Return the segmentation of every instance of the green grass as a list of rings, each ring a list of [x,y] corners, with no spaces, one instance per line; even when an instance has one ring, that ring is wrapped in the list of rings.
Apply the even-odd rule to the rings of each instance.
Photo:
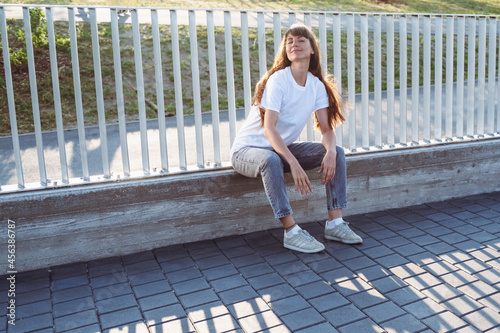
[[[328,7],[329,1],[315,1],[313,6],[309,1],[275,1],[257,2],[234,1],[212,2],[190,2],[192,8],[231,8],[307,10],[347,10],[370,11],[396,11],[433,12],[478,13],[480,6],[483,14],[500,14],[500,4],[496,1],[473,2],[463,1],[452,4],[442,1],[415,2],[410,1],[388,4],[384,2],[377,3],[368,1],[337,2],[335,7]],[[65,128],[73,128],[76,123],[76,117],[68,24],[63,22],[56,22],[55,26],[61,95]],[[77,23],[79,58],[85,120],[86,125],[97,124],[96,92],[91,44],[90,24]],[[120,25],[121,65],[124,81],[125,111],[128,120],[138,119],[134,53],[131,25]],[[111,39],[111,28],[109,23],[100,23],[99,28],[100,52],[107,122],[116,122],[118,117],[115,91],[113,53]],[[39,95],[42,129],[51,130],[55,128],[54,104],[47,46],[43,45],[36,48],[37,83]],[[27,64],[13,65],[17,121],[20,134],[34,131]],[[142,25],[141,32],[143,66],[145,81],[145,96],[150,103],[145,104],[148,119],[157,117],[157,112],[151,105],[157,104],[154,78],[152,34],[150,25]],[[170,26],[160,26],[162,54],[165,105],[166,113],[176,114]],[[183,94],[184,113],[193,113],[193,104],[189,31],[187,26],[179,26],[181,62],[181,74]],[[197,32],[200,71],[202,112],[211,109],[208,60],[207,28],[199,26]],[[227,96],[224,39],[224,28],[215,28],[219,108],[227,108]],[[233,27],[233,57],[235,77],[236,107],[243,107],[243,93],[241,35],[240,29]],[[249,31],[251,82],[253,87],[259,79],[259,58],[256,28]],[[5,82],[3,75],[0,79],[0,136],[10,134],[10,122],[8,112]],[[357,92],[361,90],[360,34],[355,34],[356,53],[356,84]],[[272,30],[266,33],[267,52],[266,56],[268,67],[272,64],[274,55]],[[329,31],[327,36],[329,72],[333,71],[333,33]],[[396,34],[395,47],[395,86],[399,88],[399,40]],[[347,87],[347,49],[343,47],[341,57],[343,87]],[[23,49],[17,33],[9,33],[9,45],[13,51]],[[411,36],[408,37],[408,86],[411,87]],[[137,6],[160,6],[159,2],[125,2],[124,5]],[[15,32],[22,27],[18,21],[9,21],[9,30]],[[383,34],[382,45],[382,64],[386,63],[386,40]],[[373,67],[373,40],[369,41],[370,66]],[[86,4],[99,5],[99,1],[75,1],[70,4]],[[420,85],[423,81],[423,64],[420,60]],[[382,89],[386,89],[385,68],[383,68]],[[175,1],[170,4],[175,7],[186,7]],[[373,91],[374,81],[370,74],[370,90]],[[346,46],[347,36],[342,33],[342,43]],[[443,39],[443,55],[445,55],[446,35]],[[420,41],[421,59],[423,52],[423,37]],[[434,65],[432,65],[431,81],[434,82]],[[3,57],[0,61],[0,72],[3,73]],[[445,81],[445,72],[443,68],[443,84]],[[432,64],[434,64],[434,54],[432,53]],[[110,6],[114,2],[105,2]]]

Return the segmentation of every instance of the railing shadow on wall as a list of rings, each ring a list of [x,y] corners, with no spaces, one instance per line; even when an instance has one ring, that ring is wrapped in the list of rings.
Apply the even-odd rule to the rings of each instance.
[[[336,130],[339,144],[346,149],[347,155],[457,142],[498,138],[500,130],[499,86],[497,79],[500,66],[499,45],[500,21],[498,16],[489,16],[228,10],[0,5],[0,29],[2,46],[5,89],[0,89],[2,122],[10,124],[0,142],[2,149],[1,194],[24,191],[218,169],[229,167],[228,152],[236,133],[251,105],[252,88],[270,66],[285,29],[295,22],[302,22],[313,27],[320,40],[323,67],[332,73],[349,106],[348,120]],[[45,53],[35,48],[39,30],[33,32],[34,16],[42,14]],[[12,48],[25,46],[26,58],[24,77],[19,72],[21,67],[12,63]],[[300,139],[317,140],[311,120]],[[20,93],[22,78],[28,94]],[[25,43],[19,46],[19,34],[24,35]],[[26,117],[32,128],[26,130]]]

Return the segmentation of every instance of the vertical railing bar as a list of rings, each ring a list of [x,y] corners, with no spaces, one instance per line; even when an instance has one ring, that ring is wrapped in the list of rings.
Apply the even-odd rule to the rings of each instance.
[[[47,186],[47,178],[44,154],[43,147],[43,143],[38,96],[36,74],[34,58],[34,54],[31,30],[29,7],[23,7],[23,12],[24,30],[26,42],[26,49],[28,66],[30,87],[35,133],[35,138],[37,150],[39,171],[40,177],[40,182],[42,186]]]
[[[342,94],[343,87],[342,76],[342,72],[341,33],[341,25],[340,14],[337,13],[333,15],[333,56],[334,62],[333,71],[335,79],[339,94],[343,95]],[[343,147],[343,129],[342,125],[338,125],[335,131],[336,133],[337,145]]]
[[[423,61],[423,140],[430,141],[430,132],[431,114],[430,110],[431,106],[431,100],[430,96],[431,90],[431,26],[431,19],[429,15],[425,15],[423,19],[424,30]]]
[[[231,16],[231,12],[227,11],[224,12],[225,46],[226,64],[227,86],[228,110],[229,129],[230,135],[230,146],[233,143],[236,136],[236,117],[235,94],[233,60],[232,33]]]
[[[500,82],[498,82],[497,87],[497,101],[496,116],[497,120],[496,133],[500,133]],[[500,38],[499,41],[499,49],[498,58],[498,70],[500,74]],[[500,19],[498,22],[497,33],[500,33]]]
[[[258,23],[257,32],[258,38],[259,60],[259,76],[262,77],[267,71],[266,42],[265,29],[264,12],[257,12],[257,25]]]
[[[488,77],[488,102],[487,125],[487,134],[494,134],[495,106],[495,97],[496,75],[496,53],[497,25],[497,19],[490,16],[489,21],[489,52]]]
[[[198,46],[196,20],[196,12],[193,10],[189,10],[189,29],[192,75],[193,93],[194,107],[195,129],[196,140],[197,158],[197,165],[200,167],[204,167],[204,156],[202,112],[201,105],[201,91],[200,84],[199,63]]]
[[[437,141],[442,139],[442,92],[443,88],[442,79],[443,71],[442,73],[443,45],[443,21],[442,16],[437,16],[435,19],[435,69],[434,108],[435,112],[434,119],[434,137]]]
[[[166,133],[165,112],[164,92],[163,73],[162,67],[160,37],[158,15],[158,9],[151,9],[151,24],[153,39],[153,50],[155,74],[156,97],[157,101],[157,109],[160,147],[161,169],[164,171],[168,171],[168,153]],[[195,123],[197,134],[197,141],[198,143],[198,126],[202,126],[196,122],[197,112],[197,105],[199,106],[200,102],[199,87],[199,79],[197,88],[196,83],[196,71],[198,70],[197,63],[197,53],[193,55],[193,52],[191,51],[193,78],[193,96],[195,112]],[[191,44],[193,39],[196,41],[196,29],[194,35],[194,37],[190,31],[190,36]],[[197,143],[198,161],[199,160],[200,148]],[[196,63],[194,63],[194,58],[196,58]],[[196,95],[196,91],[198,91],[198,95]],[[200,149],[204,149],[202,145]],[[190,20],[191,18],[191,11],[190,13]]]
[[[457,82],[456,113],[456,136],[460,138],[464,137],[464,99],[465,87],[464,83],[465,77],[465,18],[460,16],[457,20]]]
[[[10,124],[14,155],[18,188],[24,188],[25,184],[23,171],[18,130],[15,107],[14,91],[13,87],[11,66],[10,64],[9,45],[7,31],[6,17],[4,8],[0,6],[0,28],[2,47],[4,66],[8,107],[9,109]]]
[[[295,12],[289,12],[289,27],[291,27],[295,22],[296,24],[296,16]]]
[[[420,54],[419,50],[420,46],[419,15],[412,15],[412,62],[411,66],[412,74],[412,101],[411,99],[412,107],[412,141],[417,144],[419,140],[419,91],[420,90],[419,75]]]
[[[355,59],[356,61],[355,52],[355,40],[354,35],[355,29],[354,14],[348,14],[347,19],[347,50],[348,60],[347,58],[348,66],[348,101],[351,106],[351,110],[348,117],[349,133],[349,148],[354,151],[357,147],[356,142],[356,104],[355,71]]]
[[[241,12],[241,33],[242,39],[241,43],[242,49],[242,55],[243,77],[244,96],[245,112],[245,118],[247,117],[250,111],[251,107],[251,100],[252,90],[251,86],[250,63],[249,41],[248,20],[248,12]]]
[[[395,97],[395,59],[394,40],[395,36],[394,31],[394,15],[386,16],[387,32],[387,143],[392,147],[395,143],[395,109],[394,105]]]
[[[134,51],[134,55],[136,75],[137,94],[138,102],[140,130],[142,156],[143,172],[146,175],[150,173],[149,154],[148,145],[146,112],[145,99],[145,92],[143,75],[142,56],[141,37],[140,33],[137,9],[131,9]]]
[[[69,28],[71,51],[71,57],[75,98],[75,103],[77,119],[77,124],[79,141],[82,170],[84,180],[88,181],[90,177],[89,174],[87,154],[85,129],[82,97],[78,51],[75,17],[74,11],[74,7],[69,9],[68,15],[69,17]]]
[[[370,146],[369,137],[369,68],[369,62],[368,41],[369,37],[368,26],[368,19],[366,14],[360,14],[360,24],[361,46],[361,81],[362,103],[362,144],[363,148],[367,148]]]
[[[217,166],[221,164],[221,150],[220,141],[219,118],[219,107],[217,78],[216,57],[213,11],[209,10],[207,12],[207,34],[208,42],[209,64],[210,86],[211,97],[212,119],[213,134],[214,156],[214,162]]]
[[[55,33],[53,19],[52,7],[46,7],[46,20],[48,37],[50,62],[51,66],[51,71],[53,94],[55,113],[57,134],[62,180],[63,183],[68,183],[69,179],[67,161],[65,145],[64,130],[60,92],[59,77],[57,58],[55,39]]]
[[[117,10],[116,8],[111,8],[111,24],[112,34],[113,56],[116,96],[119,127],[120,142],[122,158],[122,165],[124,176],[130,176],[130,167],[128,147],[124,103],[123,85],[121,64],[120,43],[120,37],[119,32]]]
[[[484,135],[485,119],[485,81],[486,59],[486,17],[480,15],[479,19],[478,58],[478,87],[477,116],[477,125],[476,134],[480,135]]]
[[[184,122],[183,99],[182,91],[181,72],[180,60],[179,37],[177,18],[177,10],[170,10],[172,45],[172,51],[174,79],[175,100],[176,108],[177,131],[178,137],[179,161],[179,166],[182,170],[187,168],[186,147],[185,141]]]
[[[315,137],[314,128],[314,115],[312,114],[308,119],[306,126],[307,138],[308,141],[314,141],[314,135]],[[305,13],[304,16],[304,24],[309,27],[311,27],[311,14],[309,13]]]
[[[475,17],[469,17],[468,20],[468,63],[467,95],[467,122],[466,133],[469,137],[474,135],[474,123],[475,119],[474,115],[475,109],[475,69],[476,41],[476,21]]]
[[[407,144],[407,61],[408,56],[407,51],[407,19],[405,15],[399,17],[399,22],[400,56],[400,144]]]
[[[273,23],[274,43],[274,53],[275,57],[278,52],[280,46],[281,40],[281,16],[280,12],[276,12],[274,13],[273,14]]]
[[[320,50],[321,56],[320,63],[323,70],[323,74],[324,76],[327,71],[327,48],[326,27],[326,20],[325,13],[319,13],[319,32]]]
[[[453,16],[447,16],[446,27],[446,100],[445,123],[445,137],[449,139],[453,138],[453,113],[454,107],[453,102],[454,88],[454,62],[455,58],[454,51],[454,42],[455,38],[454,27],[454,22],[455,20]],[[458,102],[455,107],[458,111]],[[457,68],[458,66],[458,60],[457,62]],[[457,74],[457,80],[458,78],[458,72]]]
[[[95,8],[90,8],[89,10],[91,30],[92,47],[94,70],[94,75],[96,94],[98,117],[98,123],[100,138],[100,146],[102,159],[103,173],[104,178],[110,178],[111,175],[108,151],[107,136],[103,91],[102,78],[100,54],[99,39],[98,28]]]
[[[375,119],[374,123],[375,127],[375,146],[380,147],[382,146],[382,40],[381,42],[382,34],[382,29],[381,22],[382,20],[380,15],[376,15],[373,17],[374,27],[374,85],[375,115]]]

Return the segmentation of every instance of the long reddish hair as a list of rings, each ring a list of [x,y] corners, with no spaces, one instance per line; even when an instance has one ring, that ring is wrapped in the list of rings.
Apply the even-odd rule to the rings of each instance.
[[[256,86],[252,104],[259,106],[261,121],[263,127],[265,110],[260,104],[266,84],[270,76],[277,71],[285,68],[291,65],[291,61],[288,58],[286,52],[286,41],[289,35],[296,37],[306,37],[309,41],[314,52],[310,57],[309,71],[322,82],[325,86],[329,101],[328,112],[328,126],[332,129],[341,124],[345,119],[342,113],[342,98],[335,84],[333,75],[329,74],[324,77],[320,62],[320,56],[319,43],[314,33],[307,26],[300,24],[293,24],[287,31],[282,39],[278,53],[277,53],[272,67],[260,80]],[[315,128],[319,130],[319,123],[315,116]]]

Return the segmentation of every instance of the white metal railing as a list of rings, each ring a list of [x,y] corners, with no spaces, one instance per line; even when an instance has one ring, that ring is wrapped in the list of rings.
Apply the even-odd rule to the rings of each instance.
[[[500,130],[500,87],[497,78],[500,66],[499,45],[500,21],[498,16],[466,16],[462,15],[301,12],[172,9],[166,8],[128,8],[125,15],[116,7],[83,7],[41,6],[45,10],[56,123],[57,149],[51,156],[59,155],[59,161],[47,160],[46,132],[42,132],[36,74],[37,60],[34,55],[31,37],[30,9],[38,6],[0,5],[0,28],[3,56],[5,86],[11,132],[11,149],[4,152],[4,164],[13,163],[15,168],[4,168],[0,194],[26,190],[217,169],[229,166],[228,153],[242,119],[250,109],[252,90],[259,76],[263,75],[273,61],[268,51],[274,55],[285,28],[298,21],[314,27],[320,40],[323,66],[335,74],[338,86],[351,106],[347,122],[337,129],[338,144],[343,146],[349,154],[470,140],[498,138]],[[35,155],[22,147],[20,140],[27,137],[19,135],[9,54],[7,19],[22,19],[25,33],[34,128],[37,168],[22,167],[33,162]],[[53,22],[67,22],[70,41],[75,113],[77,120],[77,142],[73,142],[72,162],[68,164],[68,143],[63,122],[56,44],[57,34]],[[85,126],[85,113],[82,90],[78,28],[80,23],[90,25],[99,138],[97,145],[101,156],[89,160],[89,128]],[[119,35],[124,24],[131,24],[132,34],[139,129],[133,133],[127,129],[121,48],[124,38]],[[110,24],[115,90],[118,130],[116,135],[109,132],[110,123],[106,118],[106,95],[104,91],[99,31],[103,23]],[[154,67],[154,89],[158,114],[154,131],[150,130],[152,120],[147,120],[145,89],[145,67]],[[187,85],[192,87],[193,115],[175,117],[175,127],[165,121],[165,97],[175,95],[175,114],[184,115],[183,88]],[[189,32],[190,80],[183,79],[181,63],[179,27],[187,27]],[[161,29],[166,26],[170,27],[172,67],[165,66]],[[200,77],[209,75],[210,113],[202,112]],[[241,88],[238,93],[235,88],[235,63],[233,45],[236,41],[241,49]],[[207,30],[208,60],[199,58],[200,42],[197,35],[199,25]],[[153,46],[153,58],[143,58],[145,26],[150,28]],[[311,119],[301,139],[316,140]],[[218,77],[218,59],[224,55],[225,84]],[[225,90],[228,111],[219,111],[220,90]],[[174,91],[165,91],[165,75],[173,75]],[[216,27],[223,27],[224,45],[217,44]],[[27,176],[26,169],[38,169],[38,176]],[[244,108],[237,108],[235,101],[239,96],[244,102]],[[250,52],[251,40],[257,44],[254,54]],[[90,166],[100,163],[97,174]],[[186,125],[187,117],[192,117],[193,124]],[[253,68],[250,59],[259,57]],[[236,40],[233,29],[240,31]]]

